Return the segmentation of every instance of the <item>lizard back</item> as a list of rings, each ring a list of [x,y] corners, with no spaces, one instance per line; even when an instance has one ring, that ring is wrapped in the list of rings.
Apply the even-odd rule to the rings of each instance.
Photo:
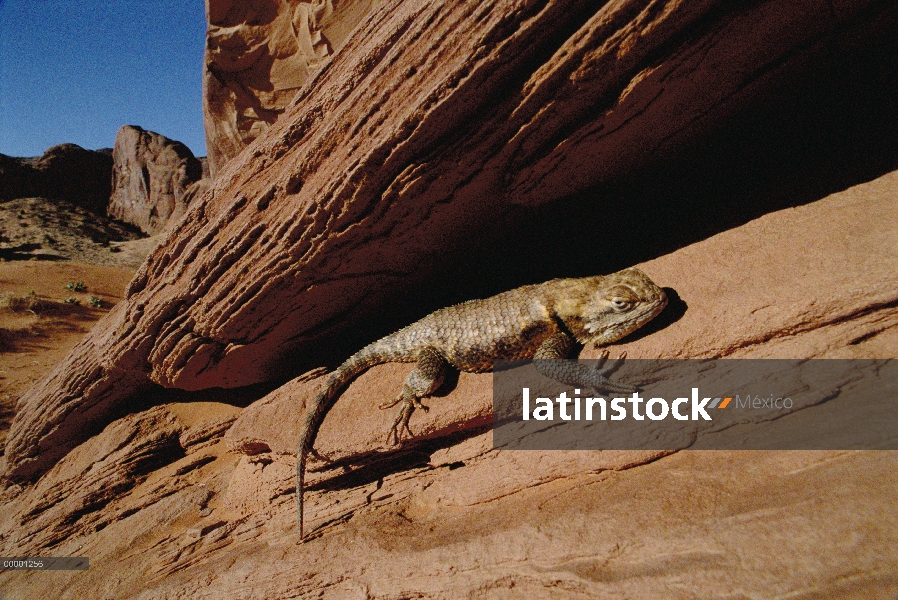
[[[530,358],[545,339],[560,331],[560,326],[547,307],[547,284],[536,284],[515,289],[484,299],[473,300],[438,310],[416,322],[372,344],[363,350],[390,357],[390,361],[414,362],[422,348],[434,348],[456,369],[468,372],[482,372],[491,370],[493,360]]]

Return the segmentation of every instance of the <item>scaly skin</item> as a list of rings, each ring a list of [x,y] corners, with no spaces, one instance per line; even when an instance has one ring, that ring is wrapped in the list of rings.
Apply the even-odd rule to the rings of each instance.
[[[351,357],[331,374],[314,399],[303,429],[297,456],[297,496],[300,539],[303,535],[303,496],[306,461],[324,418],[342,391],[355,377],[375,365],[390,362],[416,362],[417,366],[408,376],[398,397],[380,408],[403,404],[389,434],[397,444],[404,431],[411,437],[408,421],[415,408],[426,409],[419,400],[435,392],[442,383],[448,366],[467,372],[489,372],[495,359],[537,359],[536,367],[546,375],[562,382],[626,393],[632,388],[605,379],[600,371],[554,360],[569,358],[578,345],[594,344],[600,346],[619,340],[648,322],[663,310],[667,302],[666,294],[638,269],[630,268],[610,275],[571,279],[557,279],[540,284],[523,286],[486,299],[474,300],[439,310],[404,328],[367,346]]]

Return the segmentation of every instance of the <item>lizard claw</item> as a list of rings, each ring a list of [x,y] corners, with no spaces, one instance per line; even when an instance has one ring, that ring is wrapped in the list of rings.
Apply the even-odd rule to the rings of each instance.
[[[399,394],[394,400],[382,403],[379,405],[379,409],[384,410],[392,407],[396,405],[403,400],[403,394]]]
[[[610,353],[607,349],[602,351],[594,367],[594,370],[601,372],[603,367],[605,363],[608,359],[610,355]]]
[[[598,379],[597,385],[592,387],[594,393],[599,394],[603,391],[608,392],[626,393],[630,394],[641,390],[634,386],[612,380],[610,376],[620,368],[624,363],[627,356],[626,350],[606,368],[605,365],[611,353],[606,349],[601,354],[594,368]]]
[[[612,362],[608,368],[603,368],[608,360],[610,353],[606,348],[602,353],[598,359],[593,369],[600,372],[604,375],[610,375],[621,367],[624,363],[627,356],[627,351],[622,352],[620,356]]]
[[[420,404],[420,400],[417,397],[407,398],[403,401],[403,405],[390,429],[387,439],[388,444],[392,438],[392,445],[399,445],[403,438],[403,434],[407,432],[409,440],[414,436],[409,427],[409,420],[416,407],[420,406],[426,410],[427,408]]]
[[[402,424],[393,424],[387,437],[386,443],[393,446],[398,446],[406,439],[410,439],[414,437],[414,435],[411,431],[407,423]],[[404,437],[407,433],[408,438]]]

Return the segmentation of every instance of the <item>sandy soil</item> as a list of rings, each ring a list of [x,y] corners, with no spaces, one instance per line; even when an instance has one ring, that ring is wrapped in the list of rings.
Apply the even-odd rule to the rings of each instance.
[[[158,237],[147,237],[132,226],[86,210],[70,202],[40,198],[20,198],[0,202],[0,453],[3,447],[16,402],[21,393],[59,363],[88,330],[121,299],[125,287],[137,268],[158,242]],[[68,289],[66,285],[83,283],[84,289]]]
[[[61,361],[69,351],[93,325],[121,299],[126,286],[136,269],[130,267],[104,266],[70,262],[30,260],[0,262],[0,449],[4,447],[6,435],[13,415],[16,401],[21,393]],[[73,291],[65,286],[82,282],[85,288],[81,291]],[[100,306],[92,306],[91,297],[98,299]],[[70,297],[78,303],[65,303]]]

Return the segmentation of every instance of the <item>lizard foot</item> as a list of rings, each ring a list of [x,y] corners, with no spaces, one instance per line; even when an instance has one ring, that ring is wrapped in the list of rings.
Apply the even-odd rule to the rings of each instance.
[[[394,401],[381,405],[381,408],[388,408],[397,404],[401,403],[401,407],[388,435],[388,443],[391,437],[394,445],[398,445],[405,433],[410,438],[414,437],[408,425],[412,413],[418,408],[428,412],[429,408],[420,402],[421,398],[431,395],[443,382],[446,369],[446,361],[437,351],[431,348],[424,348],[420,353],[416,367],[407,377],[401,392]]]
[[[620,368],[624,363],[627,356],[627,352],[624,352],[608,366],[605,367],[610,355],[609,350],[604,350],[597,361],[594,370],[599,380],[598,385],[592,389],[596,394],[600,394],[602,391],[631,394],[641,390],[638,387],[612,380],[610,376]]]
[[[421,404],[417,396],[403,398],[403,404],[387,436],[387,442],[394,446],[400,444],[407,433],[407,440],[415,436],[410,429],[409,425],[409,421],[416,408],[423,408],[426,412],[429,408]]]
[[[387,402],[380,404],[378,408],[382,410],[394,407],[395,406],[404,400],[404,395],[400,394],[394,401]],[[415,408],[421,409],[428,413],[429,407],[422,404],[416,396],[413,401]]]

